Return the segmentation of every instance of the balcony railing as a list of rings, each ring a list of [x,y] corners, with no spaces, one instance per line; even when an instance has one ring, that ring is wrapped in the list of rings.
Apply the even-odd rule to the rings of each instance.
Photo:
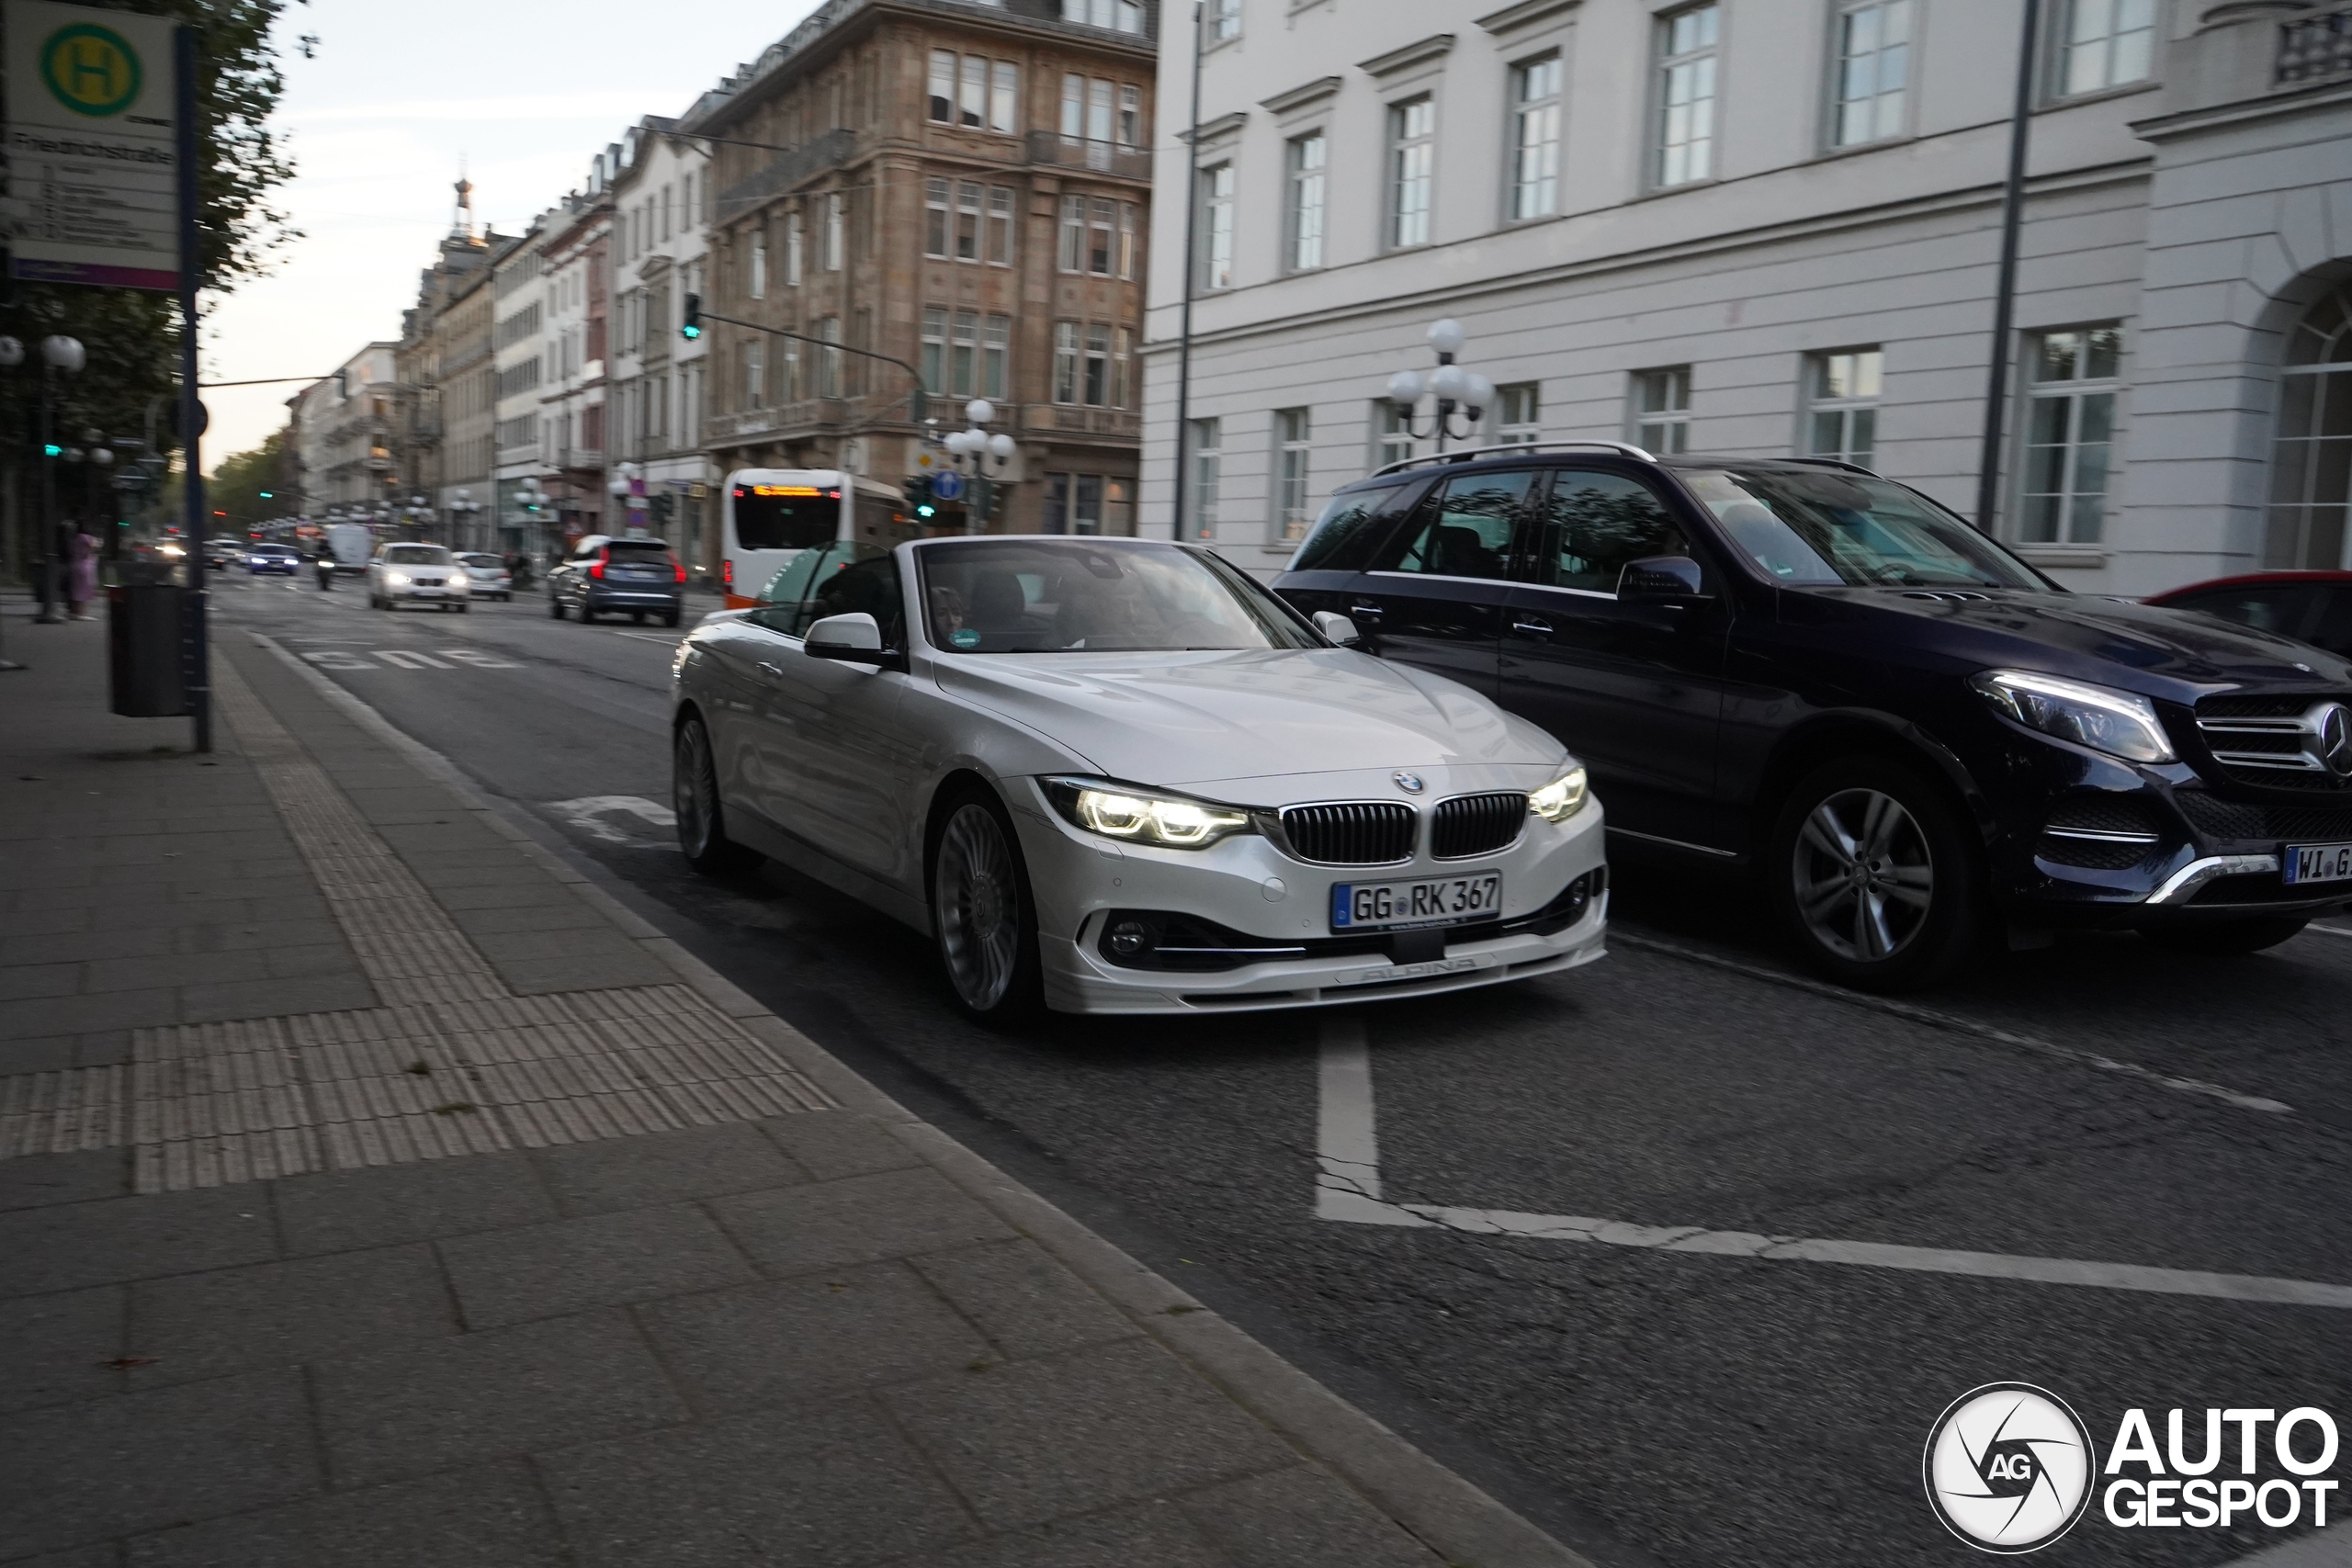
[[[1137,411],[1048,403],[1019,404],[1015,415],[1021,432],[1031,434],[1090,436],[1100,439],[1128,442],[1140,440],[1141,415]]]
[[[2352,9],[2341,9],[2326,15],[2282,23],[2276,77],[2278,84],[2304,84],[2352,73]]]
[[[1033,130],[1027,134],[1031,163],[1092,171],[1120,178],[1148,181],[1152,178],[1152,156],[1148,151],[1107,141],[1064,136],[1051,131]]]

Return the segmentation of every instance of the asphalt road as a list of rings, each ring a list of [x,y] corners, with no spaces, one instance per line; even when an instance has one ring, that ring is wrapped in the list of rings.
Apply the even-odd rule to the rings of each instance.
[[[977,1031],[952,1012],[922,938],[775,868],[723,886],[695,877],[633,801],[667,804],[667,668],[678,632],[551,622],[537,597],[458,615],[370,613],[352,582],[334,593],[231,577],[214,600],[224,634],[265,632],[436,751],[714,965],[912,1106],[986,1153],[1610,1568],[1885,1565],[1977,1560],[1928,1509],[1920,1448],[1945,1405],[1977,1384],[2022,1380],[2060,1393],[2105,1451],[2126,1408],[2186,1409],[2322,1407],[2352,1428],[2352,1308],[2016,1279],[1966,1258],[1994,1255],[2352,1285],[2346,1146],[2352,1136],[2352,919],[2253,958],[2191,960],[2127,938],[2086,938],[1996,962],[1906,1009],[1826,992],[1792,976],[1738,884],[1621,860],[1612,955],[1580,971],[1504,988],[1341,1014],[1046,1024],[1014,1037]],[[1317,1218],[1318,1061],[1351,1038],[1363,1026],[1387,1201],[1917,1248],[1932,1268],[1868,1266]],[[2051,1557],[2085,1564],[2221,1564],[2287,1538],[2242,1517],[2233,1529],[2118,1529],[2094,1510]]]

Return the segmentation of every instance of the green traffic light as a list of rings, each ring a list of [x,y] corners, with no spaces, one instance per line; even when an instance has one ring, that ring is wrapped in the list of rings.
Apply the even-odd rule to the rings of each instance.
[[[917,516],[926,518],[935,515],[935,508],[928,503],[916,506]]]
[[[65,449],[60,445],[52,443],[44,446],[44,456],[51,457],[61,457]]]
[[[263,491],[257,493],[260,499],[266,500],[275,498],[273,492]]]
[[[682,336],[687,340],[696,340],[702,335],[702,330],[698,325],[689,324],[682,327]]]

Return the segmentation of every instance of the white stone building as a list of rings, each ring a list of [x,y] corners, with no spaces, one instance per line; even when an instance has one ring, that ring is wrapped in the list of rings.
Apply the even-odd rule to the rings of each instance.
[[[336,371],[288,399],[294,464],[290,482],[297,498],[292,511],[307,524],[322,523],[332,511],[348,516],[390,516],[395,460],[392,446],[399,390],[395,342],[371,343],[346,359]]]
[[[667,539],[690,571],[708,572],[718,558],[716,474],[699,442],[709,336],[689,341],[680,336],[684,296],[708,296],[708,156],[701,141],[674,135],[676,120],[649,116],[622,139],[609,198],[615,210],[610,279],[609,471],[625,479],[630,492],[612,502],[629,525]]]
[[[548,344],[546,335],[545,244],[560,212],[549,212],[534,220],[520,240],[494,263],[492,349],[497,395],[495,434],[495,514],[502,551],[539,554],[560,547],[560,534],[545,504],[534,510],[525,495],[525,480],[543,489],[556,479],[542,408]]]
[[[1730,455],[1847,454],[1973,515],[1992,343],[2000,209],[2024,0],[1212,0],[1198,146],[1186,150],[1191,51],[1164,50],[1146,410],[1146,532],[1170,529],[1186,193],[1198,203],[1188,533],[1212,537],[1253,569],[1275,570],[1332,488],[1416,447],[1381,395],[1395,370],[1430,367],[1425,328],[1449,315],[1468,329],[1464,362],[1501,389],[1476,440],[1607,438]],[[2259,565],[2342,565],[2352,437],[2352,341],[2342,303],[2352,274],[2352,11],[2336,0],[2048,0],[2036,52],[2030,178],[1995,528],[2072,588],[2134,594]]]
[[[586,189],[570,194],[546,219],[541,277],[543,367],[540,388],[540,419],[545,462],[554,474],[541,482],[552,500],[555,526],[567,539],[611,530],[612,512],[605,489],[610,423],[607,316],[614,209],[608,182],[616,153],[611,148],[595,159]]]

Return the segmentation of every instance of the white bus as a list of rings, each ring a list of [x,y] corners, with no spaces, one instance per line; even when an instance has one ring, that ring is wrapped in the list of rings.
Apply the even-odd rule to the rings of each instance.
[[[763,589],[802,551],[834,543],[887,549],[902,541],[922,536],[923,529],[906,514],[901,493],[872,480],[832,470],[744,469],[729,473],[724,490],[722,572],[727,608],[742,609],[756,605]]]

